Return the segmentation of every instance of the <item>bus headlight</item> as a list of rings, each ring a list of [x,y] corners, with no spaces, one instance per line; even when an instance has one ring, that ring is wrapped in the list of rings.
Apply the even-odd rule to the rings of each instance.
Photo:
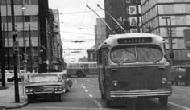
[[[118,81],[114,80],[112,81],[112,85],[116,87],[118,85]]]

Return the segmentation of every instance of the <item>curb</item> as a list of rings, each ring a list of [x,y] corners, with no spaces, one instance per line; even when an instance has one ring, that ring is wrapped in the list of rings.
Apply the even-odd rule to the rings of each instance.
[[[12,106],[5,106],[5,110],[8,109],[14,109],[23,107],[28,105],[29,103],[27,99],[28,98],[25,98],[23,103]]]
[[[19,105],[13,106],[7,106],[6,105],[5,110],[8,109],[14,109],[23,107],[29,104],[28,101],[24,103]]]

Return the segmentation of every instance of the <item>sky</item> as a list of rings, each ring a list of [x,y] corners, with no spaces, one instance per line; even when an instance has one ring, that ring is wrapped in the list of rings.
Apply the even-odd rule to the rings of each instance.
[[[94,10],[102,17],[104,17],[104,13],[103,10],[102,10],[97,7],[97,3],[98,4],[103,7],[104,6],[103,3],[104,0],[49,0],[49,7],[52,9],[57,9],[59,10],[60,28],[61,37],[63,44],[63,51],[64,51],[63,55],[64,59],[68,62],[72,60],[77,61],[77,59],[83,57],[87,57],[86,49],[88,49],[95,45],[95,36],[94,27],[96,22],[96,18],[98,18],[98,16],[92,11],[88,8],[85,6],[87,5],[91,7]],[[74,50],[71,49],[80,49],[81,53],[72,53]],[[71,41],[77,41],[76,40],[84,41],[86,42],[77,43]]]

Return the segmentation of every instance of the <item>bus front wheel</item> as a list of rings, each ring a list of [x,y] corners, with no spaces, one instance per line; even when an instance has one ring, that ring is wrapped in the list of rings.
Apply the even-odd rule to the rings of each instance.
[[[104,99],[106,98],[104,93],[102,91],[101,93],[101,98]]]
[[[112,100],[106,100],[106,105],[109,107],[114,107],[114,101]]]
[[[168,101],[168,97],[166,96],[164,97],[160,97],[159,99],[159,103],[163,106],[167,106]]]

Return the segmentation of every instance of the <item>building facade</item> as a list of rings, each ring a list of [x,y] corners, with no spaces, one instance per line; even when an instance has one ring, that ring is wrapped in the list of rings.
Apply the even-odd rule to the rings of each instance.
[[[142,11],[142,32],[148,32],[163,36],[167,43],[166,48],[168,49],[168,53],[170,53],[172,57],[173,56],[174,64],[179,65],[177,64],[182,64],[187,62],[190,60],[187,55],[189,53],[188,52],[185,47],[184,39],[184,35],[183,30],[185,29],[189,29],[190,27],[190,1],[188,0],[143,0],[141,1]],[[172,54],[173,51],[174,56]]]
[[[105,20],[111,28],[112,30],[107,29],[107,37],[110,34],[118,33],[129,32],[140,32],[141,14],[140,6],[141,2],[140,0],[104,0],[105,18]],[[113,18],[115,18],[124,29],[125,31],[122,30],[119,25],[115,22]]]
[[[19,51],[18,64],[19,68],[17,69],[24,69],[25,62],[28,70],[32,68],[30,67],[33,66],[33,70],[37,70],[38,66],[38,62],[37,64],[38,58],[38,39],[39,35],[38,28],[39,30],[38,20],[38,16],[39,10],[38,0],[14,0],[14,5],[15,23],[15,28],[17,32],[17,38]],[[13,52],[13,47],[12,28],[11,11],[10,4],[11,4],[10,0],[1,0],[1,8],[2,20],[2,24],[4,28],[3,31],[5,38],[5,55],[7,60],[6,61],[6,69],[13,69],[13,56],[12,58]],[[31,62],[30,58],[34,58]],[[32,48],[29,47],[32,46]],[[32,53],[30,52],[33,51]]]
[[[18,54],[18,69],[23,70],[27,69],[25,70],[32,72],[32,71],[41,72],[46,72],[47,70],[47,49],[48,51],[47,44],[47,20],[48,16],[47,15],[49,7],[48,4],[48,0],[13,0],[14,4],[14,8],[15,26],[17,37],[19,53]],[[5,62],[6,69],[12,70],[13,68],[13,56],[13,38],[12,23],[11,4],[11,0],[1,0],[1,6],[0,4],[2,19],[3,35],[5,39],[5,50],[6,64]]]
[[[63,61],[62,56],[62,43],[60,33],[59,15],[59,13],[58,9],[49,9],[48,20],[48,40],[49,38],[48,43],[49,45],[48,46],[50,51],[48,53],[48,57],[49,61],[48,70],[51,71],[62,71],[62,65]]]
[[[106,19],[103,18],[96,18],[95,33],[95,49],[97,49],[100,44],[106,39],[106,26],[103,21],[104,20]]]
[[[106,19],[102,18],[96,18],[95,33],[95,46],[94,46],[91,48],[87,50],[88,57],[88,61],[91,62],[93,61],[94,63],[96,60],[96,50],[101,43],[106,39],[106,25],[104,24],[104,20]]]

